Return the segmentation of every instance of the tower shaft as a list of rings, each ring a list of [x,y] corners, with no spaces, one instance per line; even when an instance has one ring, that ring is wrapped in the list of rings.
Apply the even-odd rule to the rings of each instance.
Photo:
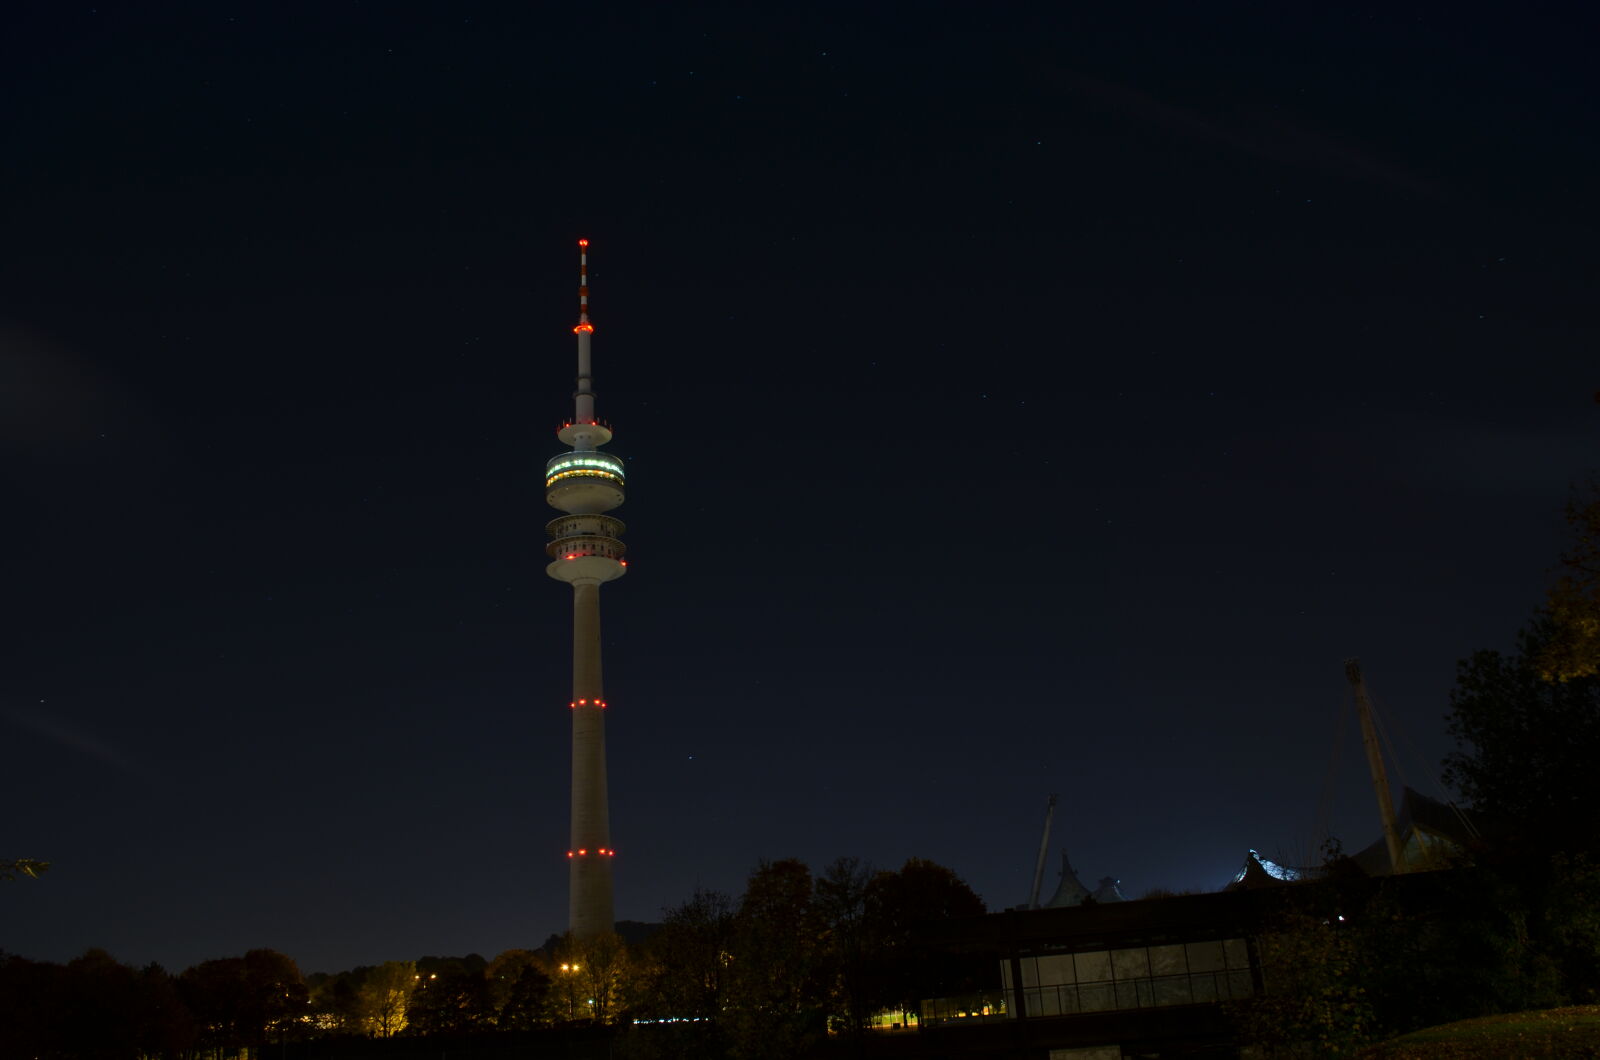
[[[613,896],[600,636],[600,583],[580,582],[574,584],[572,763],[570,829],[569,914],[569,930],[579,938],[589,938],[613,930]]]

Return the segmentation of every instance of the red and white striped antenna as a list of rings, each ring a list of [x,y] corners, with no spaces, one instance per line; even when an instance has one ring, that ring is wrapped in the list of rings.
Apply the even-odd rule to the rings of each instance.
[[[592,362],[590,344],[594,328],[589,321],[588,306],[587,254],[588,240],[581,238],[578,242],[580,265],[579,305],[579,321],[573,329],[577,337],[578,369],[574,419],[575,424],[596,424],[595,397],[592,387]],[[609,437],[595,441],[589,436],[580,439],[575,435],[573,441],[574,446],[587,449],[605,442]]]
[[[588,239],[579,239],[578,243],[580,258],[580,278],[579,295],[580,305],[579,322],[574,330],[578,332],[593,332],[593,327],[589,322],[588,309],[589,288],[587,278],[587,255]]]

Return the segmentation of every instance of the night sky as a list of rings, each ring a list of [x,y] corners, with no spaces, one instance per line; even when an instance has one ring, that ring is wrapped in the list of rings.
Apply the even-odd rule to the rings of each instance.
[[[1250,849],[1303,859],[1329,830],[1355,849],[1379,836],[1341,661],[1360,655],[1412,786],[1432,792],[1456,660],[1510,640],[1537,604],[1563,544],[1562,504],[1597,460],[1596,85],[1589,26],[1551,9],[1408,4],[654,5],[337,3],[23,4],[0,39],[0,429],[5,447],[4,666],[0,668],[0,856],[52,860],[44,878],[0,886],[0,948],[59,961],[92,946],[171,969],[268,945],[312,970],[536,944],[565,927],[571,591],[545,576],[542,467],[572,406],[577,237],[590,238],[597,391],[628,467],[629,576],[603,590],[617,916],[649,921],[702,886],[738,892],[758,858],[938,860],[999,909],[1026,899],[1047,795],[1061,793],[1054,834],[1089,884],[1114,874],[1125,892],[1223,886]]]

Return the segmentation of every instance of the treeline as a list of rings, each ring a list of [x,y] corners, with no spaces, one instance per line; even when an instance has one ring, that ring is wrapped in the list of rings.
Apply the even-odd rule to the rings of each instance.
[[[299,1034],[308,1014],[309,991],[293,960],[270,949],[253,950],[241,957],[205,961],[174,976],[155,963],[138,970],[120,963],[103,950],[93,949],[64,965],[29,960],[15,955],[0,955],[0,1058],[115,1060],[136,1057],[190,1057],[221,1054]]]
[[[1590,537],[1573,555],[1588,557],[1589,626],[1566,630],[1554,607],[1541,613],[1521,631],[1513,651],[1478,651],[1460,663],[1445,723],[1459,745],[1445,760],[1445,779],[1468,799],[1487,833],[1459,858],[1453,872],[1368,880],[1345,858],[1333,856],[1325,883],[1291,892],[1290,911],[1257,938],[1268,994],[1242,1008],[1245,1039],[1287,1049],[1311,1042],[1326,1056],[1356,1051],[1370,1042],[1426,1026],[1492,1014],[1600,1002],[1600,786],[1593,777],[1600,758],[1600,664],[1600,502],[1599,498],[1584,508]],[[1568,623],[1579,605],[1567,600]]]
[[[1235,1006],[1240,1039],[1269,1049],[1269,1055],[1302,1055],[1312,1045],[1317,1055],[1348,1055],[1378,1041],[1425,1027],[1483,1016],[1600,1001],[1600,865],[1581,854],[1479,851],[1476,862],[1447,871],[1369,879],[1349,861],[1335,861],[1326,880],[1285,889],[1283,909],[1255,936],[1267,993]]]
[[[496,956],[424,957],[303,976],[293,960],[269,948],[201,963],[173,976],[157,965],[134,969],[95,949],[64,965],[0,954],[0,1060],[190,1060],[272,1054],[317,1055],[310,1043],[411,1038],[478,1039],[564,1027],[612,1026],[615,1054],[634,1057],[786,1057],[811,1049],[831,1029],[846,1035],[860,1034],[875,1011],[914,1011],[919,998],[977,988],[965,978],[965,965],[920,948],[911,929],[918,922],[983,913],[983,902],[951,870],[914,858],[897,871],[874,871],[853,858],[842,858],[817,875],[797,859],[761,863],[740,897],[703,890],[671,910],[650,937],[630,944],[616,933],[585,940],[554,937],[538,949],[509,949]]]
[[[672,1021],[625,1044],[632,1056],[779,1058],[803,1054],[831,1029],[849,1037],[861,1034],[874,1012],[899,1011],[902,1025],[923,997],[978,990],[971,963],[921,946],[913,929],[918,923],[983,914],[982,900],[949,868],[914,858],[897,871],[873,871],[855,859],[843,857],[814,877],[803,863],[791,859],[759,865],[738,901],[717,892],[701,892],[667,914],[663,927],[636,954],[625,1006],[632,1019]]]

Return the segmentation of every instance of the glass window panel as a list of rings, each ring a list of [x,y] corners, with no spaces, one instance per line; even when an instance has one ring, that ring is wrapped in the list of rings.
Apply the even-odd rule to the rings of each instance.
[[[1192,1000],[1189,977],[1184,976],[1155,980],[1153,985],[1155,1005],[1189,1004]]]
[[[1062,1014],[1067,1015],[1075,1014],[1080,1011],[1077,987],[1066,985],[1056,988],[1060,998]]]
[[[1011,962],[1008,960],[1001,960],[1000,964],[1002,987],[1009,992],[1012,988],[1012,981]]]
[[[1047,988],[1034,992],[1028,994],[1029,1016],[1057,1016],[1062,1014],[1061,1009],[1059,991],[1053,988]]]
[[[1190,972],[1205,972],[1222,970],[1225,966],[1223,944],[1219,942],[1187,943],[1186,950]]]
[[[1038,977],[1036,959],[1031,957],[1025,957],[1020,960],[1022,983],[1026,989],[1038,986]]]
[[[1247,998],[1253,993],[1251,977],[1249,971],[1229,971],[1227,975],[1227,989],[1231,998]]]
[[[1148,947],[1152,975],[1169,975],[1186,973],[1188,970],[1184,952],[1184,947],[1180,944]]]
[[[1037,958],[1038,966],[1039,985],[1047,986],[1075,982],[1072,955],[1054,955]]]
[[[1111,976],[1109,951],[1093,951],[1074,955],[1076,978],[1079,983],[1110,980]]]
[[[1119,981],[1148,977],[1150,973],[1148,951],[1143,947],[1113,950],[1111,954],[1114,978]]]
[[[1132,1009],[1140,1007],[1138,993],[1136,988],[1138,984],[1133,982],[1119,982],[1114,985],[1117,1009]]]
[[[1226,940],[1223,942],[1228,969],[1248,969],[1249,965],[1247,944],[1244,939],[1235,938]]]
[[[1115,997],[1113,985],[1108,982],[1091,986],[1079,986],[1078,991],[1081,1012],[1109,1011],[1115,1006]]]
[[[1193,975],[1190,980],[1193,1001],[1198,1003],[1218,1001],[1217,988],[1214,976],[1207,974]]]

